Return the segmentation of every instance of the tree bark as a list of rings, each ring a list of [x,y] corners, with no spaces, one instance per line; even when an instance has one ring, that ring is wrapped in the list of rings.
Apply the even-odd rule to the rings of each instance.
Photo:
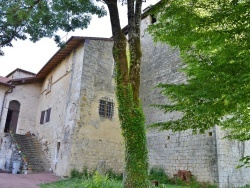
[[[147,159],[147,149],[146,145],[145,120],[141,105],[139,98],[140,80],[140,70],[141,54],[140,33],[141,11],[141,0],[136,1],[135,9],[133,0],[128,0],[128,14],[129,40],[128,42],[120,27],[119,14],[117,6],[117,0],[104,0],[108,7],[110,13],[110,17],[114,42],[113,54],[116,64],[117,78],[116,76],[117,87],[116,91],[118,103],[119,119],[120,121],[125,144],[125,167],[124,188],[143,188],[147,187],[148,162]],[[127,57],[126,48],[128,43],[129,50],[129,60]]]

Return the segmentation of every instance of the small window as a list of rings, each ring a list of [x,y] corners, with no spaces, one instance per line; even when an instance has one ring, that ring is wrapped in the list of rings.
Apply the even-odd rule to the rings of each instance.
[[[115,78],[117,74],[116,69],[116,62],[114,60],[113,67],[113,72],[112,77]]]
[[[112,119],[114,115],[114,102],[112,100],[105,98],[104,98],[100,100],[99,109],[99,113],[100,117],[104,117],[107,118]]]
[[[48,81],[47,89],[47,93],[51,91],[52,83],[52,76],[51,76]]]
[[[151,24],[154,24],[157,20],[155,16],[156,15],[150,15],[151,17]]]
[[[50,120],[50,118],[51,108],[50,108],[46,110],[46,122],[49,122]]]
[[[49,122],[50,120],[51,108],[50,108],[46,110],[41,112],[40,123],[41,124],[43,124]]]
[[[55,158],[58,159],[58,157],[60,149],[60,142],[57,142],[57,147],[56,154]]]
[[[45,111],[42,111],[41,114],[40,120],[40,124],[43,124],[44,123]]]

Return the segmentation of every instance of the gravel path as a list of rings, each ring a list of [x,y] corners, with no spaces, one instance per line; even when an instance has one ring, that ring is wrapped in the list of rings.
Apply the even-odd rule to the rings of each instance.
[[[30,174],[24,175],[26,174],[16,174],[0,173],[0,188],[37,188],[39,187],[38,184],[46,183],[56,181],[61,179],[61,178],[51,173],[44,173]]]

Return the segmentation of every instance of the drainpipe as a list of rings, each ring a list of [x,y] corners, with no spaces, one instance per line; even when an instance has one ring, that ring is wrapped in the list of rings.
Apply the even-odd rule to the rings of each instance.
[[[13,92],[13,88],[15,88],[14,84],[13,86],[12,84],[9,89],[5,92],[2,105],[1,107],[0,118],[0,122],[1,124],[2,115],[4,107],[5,100],[7,95],[8,94]]]

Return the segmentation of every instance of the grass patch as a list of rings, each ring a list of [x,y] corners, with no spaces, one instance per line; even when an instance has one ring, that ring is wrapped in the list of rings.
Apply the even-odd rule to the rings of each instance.
[[[83,182],[83,180],[82,179],[74,178],[68,178],[70,179],[60,180],[55,182],[43,184],[38,185],[41,187],[39,188],[83,188],[82,184]]]
[[[70,179],[62,180],[55,182],[44,184],[39,184],[40,188],[93,188],[94,186],[93,180],[91,179],[86,180],[82,179],[74,178],[68,178]],[[111,180],[111,182],[107,183],[102,186],[99,187],[101,188],[122,188],[122,181],[118,180]],[[160,184],[159,188],[192,188],[188,186],[182,186],[166,184]]]
[[[84,171],[80,172],[75,169],[73,169],[70,174],[70,178],[63,180],[59,181],[40,185],[40,188],[122,188],[122,174],[115,174],[112,170],[106,171],[108,172],[104,175],[102,174],[97,171],[94,173],[88,173],[87,169],[83,169],[83,170]],[[216,186],[208,184],[209,183],[201,183],[199,182],[193,177],[190,182],[185,182],[183,181],[179,178],[172,178],[170,179],[164,171],[163,169],[155,167],[157,168],[151,168],[149,175],[149,186],[152,180],[157,180],[159,183],[159,188],[216,188]],[[152,188],[156,186],[151,185],[147,188]]]

